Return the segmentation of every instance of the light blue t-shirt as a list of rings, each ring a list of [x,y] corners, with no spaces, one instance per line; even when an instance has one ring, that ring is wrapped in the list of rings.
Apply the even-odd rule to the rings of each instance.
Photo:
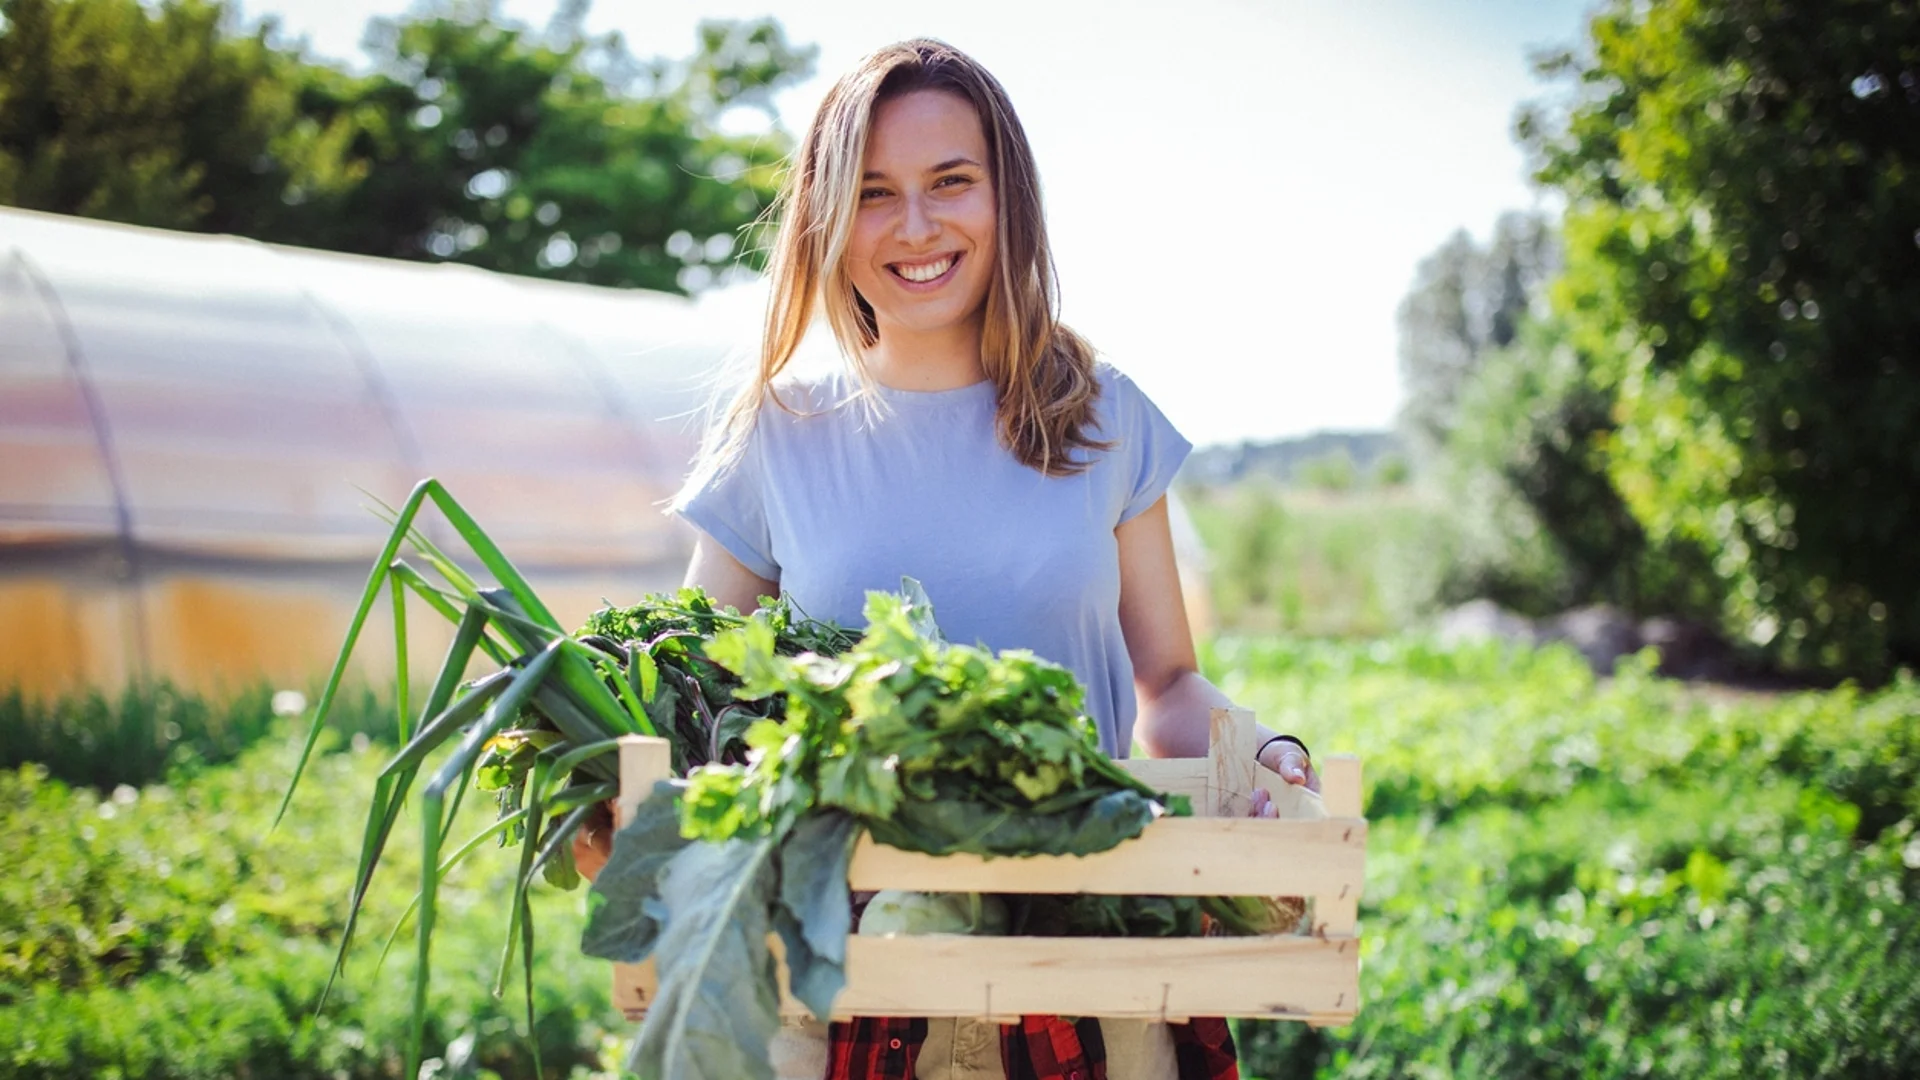
[[[808,615],[859,628],[868,590],[897,590],[904,575],[921,581],[948,640],[1032,651],[1073,671],[1087,691],[1086,707],[1110,756],[1127,755],[1136,711],[1132,666],[1118,619],[1120,581],[1115,528],[1161,498],[1191,446],[1128,377],[1101,363],[1094,438],[1115,444],[1080,475],[1050,478],[1018,462],[998,441],[995,425],[996,390],[990,381],[949,391],[913,392],[881,387],[882,415],[853,398],[859,383],[845,370],[777,388],[797,414],[766,404],[741,461],[723,476],[696,477],[680,513],[754,572],[773,581]]]

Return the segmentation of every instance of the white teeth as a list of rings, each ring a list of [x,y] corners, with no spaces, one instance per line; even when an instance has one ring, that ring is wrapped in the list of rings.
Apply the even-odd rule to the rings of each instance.
[[[905,279],[918,283],[923,283],[938,278],[949,270],[954,261],[951,255],[937,262],[920,266],[909,266],[901,265],[895,267],[896,272]]]

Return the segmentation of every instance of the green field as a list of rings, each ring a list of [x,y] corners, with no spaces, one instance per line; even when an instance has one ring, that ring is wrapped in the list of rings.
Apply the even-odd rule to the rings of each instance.
[[[1443,650],[1409,637],[1332,644],[1268,636],[1223,639],[1205,657],[1210,674],[1269,723],[1305,736],[1317,750],[1365,756],[1371,833],[1368,892],[1361,908],[1363,1013],[1350,1029],[1315,1032],[1296,1025],[1242,1025],[1249,1077],[1913,1076],[1920,1067],[1920,914],[1908,900],[1920,889],[1920,685],[1909,677],[1872,694],[1849,689],[1780,697],[1740,696],[1658,680],[1636,665],[1598,682],[1571,653],[1480,647]],[[316,1016],[381,743],[326,754],[279,832],[265,834],[292,761],[292,729],[284,725],[230,763],[176,768],[167,782],[103,792],[68,788],[33,765],[0,776],[0,1058],[0,1075],[26,1077],[398,1077],[411,957],[400,951],[375,975],[380,940],[409,897],[416,829],[403,820],[345,984]],[[493,852],[454,875],[437,943],[431,1046],[452,1047],[443,1076],[532,1076],[520,992],[490,995],[504,923],[505,862]],[[539,1038],[550,1077],[595,1076],[617,1060],[625,1027],[608,1009],[606,968],[577,954],[580,897],[539,889]],[[492,808],[479,799],[462,811],[477,830]]]

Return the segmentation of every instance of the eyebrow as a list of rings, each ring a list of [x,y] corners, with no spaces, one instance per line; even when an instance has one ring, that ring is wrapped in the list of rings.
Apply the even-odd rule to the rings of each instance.
[[[968,157],[960,156],[940,163],[927,170],[931,173],[941,173],[964,166],[981,167],[979,163]],[[882,180],[887,178],[885,174],[877,171],[868,171],[863,174],[863,181],[870,180]]]

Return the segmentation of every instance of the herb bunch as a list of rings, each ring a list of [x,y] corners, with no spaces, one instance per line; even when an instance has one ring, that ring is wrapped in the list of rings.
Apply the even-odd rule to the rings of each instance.
[[[986,855],[1089,854],[1136,836],[1162,809],[1162,798],[1102,754],[1092,722],[1082,713],[1083,691],[1070,671],[1019,649],[1000,653],[944,642],[918,584],[908,579],[903,595],[872,593],[864,610],[869,625],[856,646],[836,656],[785,653],[774,620],[758,615],[710,642],[706,654],[739,677],[741,698],[786,700],[784,715],[755,722],[744,735],[752,753],[747,764],[712,764],[693,771],[683,803],[683,832],[690,838],[719,841],[738,836],[780,835],[814,808],[840,809],[854,816],[880,843],[936,854],[967,852]]]

